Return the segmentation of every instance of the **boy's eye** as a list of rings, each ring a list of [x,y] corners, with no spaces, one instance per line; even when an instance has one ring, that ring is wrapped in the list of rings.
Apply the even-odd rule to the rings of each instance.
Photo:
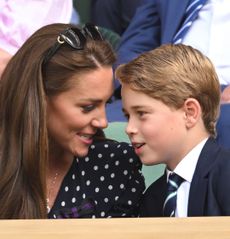
[[[147,113],[143,111],[139,111],[137,112],[138,116],[142,117],[143,116]]]
[[[89,105],[85,106],[82,106],[83,112],[87,112],[85,113],[92,111],[95,107],[95,105]]]

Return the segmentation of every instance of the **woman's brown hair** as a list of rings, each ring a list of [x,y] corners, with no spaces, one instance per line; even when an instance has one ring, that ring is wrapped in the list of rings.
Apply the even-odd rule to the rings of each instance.
[[[0,189],[0,218],[10,219],[11,218],[47,218],[46,205],[46,173],[48,162],[48,154],[49,148],[48,135],[46,121],[46,97],[52,95],[58,94],[71,88],[71,79],[73,75],[90,72],[102,66],[112,66],[115,60],[115,55],[109,43],[105,41],[95,41],[91,39],[87,39],[83,49],[79,50],[74,49],[67,44],[63,44],[53,56],[44,65],[44,61],[50,48],[55,44],[58,35],[64,30],[71,27],[77,27],[69,24],[51,24],[40,29],[29,38],[10,61],[2,75],[0,83]]]

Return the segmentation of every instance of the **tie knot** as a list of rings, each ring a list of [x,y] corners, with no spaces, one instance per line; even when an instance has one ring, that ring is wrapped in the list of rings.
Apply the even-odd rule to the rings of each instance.
[[[180,186],[183,181],[185,181],[184,179],[175,173],[171,173],[169,176],[168,183],[168,190],[171,191],[176,191]]]

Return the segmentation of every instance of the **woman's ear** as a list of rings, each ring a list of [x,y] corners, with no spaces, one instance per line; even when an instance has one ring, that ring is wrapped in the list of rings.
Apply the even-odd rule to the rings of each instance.
[[[202,112],[201,113],[201,108],[200,104],[196,99],[192,98],[188,98],[184,103],[183,107],[185,114],[185,118],[186,126],[187,128],[191,128],[195,126],[200,119]]]

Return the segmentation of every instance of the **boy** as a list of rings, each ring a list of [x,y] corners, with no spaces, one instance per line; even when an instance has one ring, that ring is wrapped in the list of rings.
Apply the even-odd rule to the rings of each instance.
[[[220,96],[220,87],[217,75],[210,60],[197,50],[181,44],[175,45],[167,44],[149,52],[144,53],[129,63],[120,66],[116,72],[116,77],[120,80],[122,87],[121,93],[124,113],[128,120],[126,131],[136,152],[144,164],[151,165],[162,163],[166,164],[165,174],[152,184],[144,194],[140,210],[140,216],[149,217],[174,216],[178,217],[195,216],[211,216],[230,215],[230,159],[230,152],[223,149],[215,142],[215,127],[219,112]],[[167,184],[172,186],[177,190],[167,193]],[[181,185],[170,178],[175,176],[181,179]]]

